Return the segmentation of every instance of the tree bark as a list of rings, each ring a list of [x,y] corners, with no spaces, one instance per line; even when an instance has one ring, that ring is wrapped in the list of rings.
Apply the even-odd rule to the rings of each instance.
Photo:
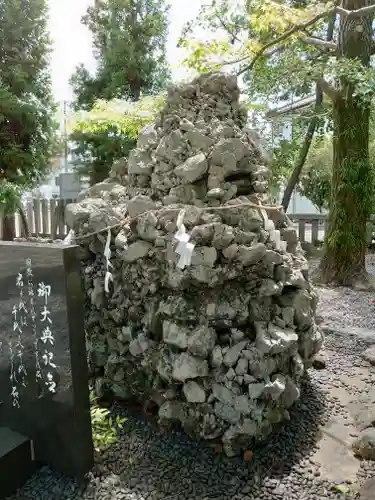
[[[366,223],[371,212],[373,189],[373,178],[369,158],[369,132],[370,104],[353,95],[354,87],[343,78],[340,82],[341,96],[333,102],[334,135],[333,148],[333,169],[331,197],[329,209],[329,219],[328,232],[325,239],[324,253],[320,268],[320,279],[326,283],[364,288],[369,286],[365,268],[366,240]],[[364,66],[370,67],[372,24],[373,13],[354,19],[341,17],[339,36],[339,56],[348,59],[359,58]],[[344,0],[343,7],[349,10],[355,10],[374,3],[374,0]]]
[[[3,241],[13,241],[15,237],[15,219],[13,215],[4,215],[3,220]]]
[[[22,234],[25,238],[29,238],[30,236],[30,234],[27,219],[24,211],[22,205],[20,205],[19,209],[20,219],[21,217],[22,230]]]

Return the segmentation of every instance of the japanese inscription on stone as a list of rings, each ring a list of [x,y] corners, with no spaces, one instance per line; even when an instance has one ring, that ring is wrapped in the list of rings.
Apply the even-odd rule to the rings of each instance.
[[[46,390],[52,393],[56,393],[56,386],[55,375],[57,368],[54,358],[53,347],[55,343],[49,300],[52,291],[51,286],[43,282],[37,283],[36,296],[33,279],[32,259],[25,259],[26,269],[25,273],[19,272],[16,278],[16,285],[19,295],[19,301],[12,307],[13,323],[13,334],[9,342],[10,366],[11,394],[13,407],[20,408],[20,387],[26,387],[26,379],[27,373],[23,358],[24,346],[24,329],[29,326],[32,334],[35,364],[35,374],[36,380],[40,387],[40,398]],[[37,307],[39,307],[39,319],[37,315]],[[41,327],[38,333],[38,323]]]

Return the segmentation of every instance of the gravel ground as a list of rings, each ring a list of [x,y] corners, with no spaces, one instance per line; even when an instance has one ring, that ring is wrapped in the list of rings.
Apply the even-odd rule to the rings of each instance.
[[[375,294],[372,292],[358,292],[345,287],[337,288],[327,288],[319,287],[319,303],[317,313],[318,317],[325,325],[332,326],[336,329],[356,327],[354,328],[364,328],[375,331]],[[367,254],[366,263],[366,270],[373,276],[375,276],[375,253]],[[310,272],[317,265],[317,261],[310,263]]]
[[[343,386],[354,396],[362,390],[368,390],[375,382],[375,368],[368,368],[360,389],[339,381],[338,374],[352,377],[354,368],[363,365],[360,355],[370,342],[375,343],[375,305],[371,304],[372,294],[341,289],[331,289],[319,288],[320,302],[318,313],[324,324],[335,325],[336,328],[361,327],[374,330],[374,337],[366,341],[355,335],[346,335],[344,343],[342,334],[329,334],[326,338],[326,347],[330,354],[325,370],[311,369],[303,387],[302,396],[291,412],[291,420],[278,429],[267,442],[252,449],[254,456],[250,462],[244,462],[242,458],[228,459],[219,454],[211,447],[194,442],[179,432],[167,435],[162,433],[150,418],[119,406],[114,406],[111,411],[129,419],[116,445],[106,456],[98,457],[97,462],[85,485],[79,485],[43,467],[11,500],[61,500],[65,499],[90,500],[157,500],[315,500],[344,499],[334,488],[334,484],[324,479],[317,462],[313,459],[321,434],[318,429],[332,417],[347,417],[347,409],[334,394],[335,388]],[[358,476],[358,484],[375,475],[375,462],[362,461]],[[368,260],[369,271],[375,271],[375,256],[370,256]]]

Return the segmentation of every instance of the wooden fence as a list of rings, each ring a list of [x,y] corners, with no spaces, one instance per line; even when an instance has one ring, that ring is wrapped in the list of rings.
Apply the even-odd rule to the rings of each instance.
[[[296,228],[301,242],[308,242],[314,244],[324,241],[325,234],[328,228],[328,222],[326,214],[288,214],[289,217],[293,222]],[[372,244],[372,238],[373,226],[375,219],[375,214],[371,215],[370,220],[367,225],[367,240],[368,244]]]
[[[67,236],[69,230],[65,224],[65,211],[66,205],[75,201],[70,199],[34,199],[23,202],[23,208],[29,232],[29,236],[42,238],[63,239]],[[22,217],[17,213],[14,218],[15,230],[15,236],[20,237],[25,236],[23,229]],[[2,218],[0,213],[0,239],[2,239]]]
[[[75,200],[50,199],[35,199],[24,202],[23,207],[30,235],[36,237],[58,239],[64,239],[68,233],[68,229],[65,223],[65,206]],[[323,241],[327,226],[326,214],[288,214],[289,218],[293,221],[299,236],[300,241],[315,244]],[[16,213],[15,220],[15,231],[16,237],[24,236],[22,229],[23,225],[20,215]],[[0,239],[2,239],[1,231],[2,227],[1,214],[0,216]],[[369,226],[369,242],[371,242],[371,223]],[[371,215],[371,220],[375,221],[375,215]]]

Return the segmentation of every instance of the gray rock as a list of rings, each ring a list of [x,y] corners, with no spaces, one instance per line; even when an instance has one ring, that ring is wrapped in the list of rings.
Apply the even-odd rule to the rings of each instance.
[[[165,420],[176,421],[180,420],[182,409],[181,403],[176,401],[166,401],[159,409],[158,415],[160,420]]]
[[[218,368],[222,365],[223,361],[223,356],[221,347],[219,345],[215,345],[211,353],[211,364],[214,368]]]
[[[211,155],[211,160],[213,164],[218,165],[226,165],[225,161],[229,156],[233,156],[234,160],[234,166],[239,161],[245,156],[247,150],[245,145],[240,139],[234,138],[229,138],[227,139],[221,139],[214,148]]]
[[[127,249],[128,245],[128,242],[126,234],[122,231],[120,231],[117,235],[115,239],[115,245],[117,249],[122,250]]]
[[[362,431],[363,430],[370,427],[375,427],[375,388],[372,388],[369,392],[361,394],[357,399],[353,401],[348,404],[349,409],[354,419],[355,424],[358,429]]]
[[[172,345],[181,349],[186,349],[188,343],[188,339],[190,332],[187,328],[181,327],[169,321],[163,321],[163,341],[167,344]]]
[[[207,358],[210,353],[213,349],[215,345],[216,339],[216,333],[214,329],[206,326],[201,326],[193,331],[189,337],[187,346],[190,353],[203,358]]]
[[[229,349],[224,356],[223,361],[223,362],[226,366],[231,367],[235,365],[239,357],[242,350],[246,347],[247,341],[242,341],[240,342]]]
[[[67,226],[75,231],[79,231],[83,224],[87,223],[87,228],[91,231],[99,231],[120,222],[120,217],[104,200],[96,198],[88,198],[77,204],[68,204],[65,209],[65,219]]]
[[[237,258],[243,265],[248,266],[257,264],[258,262],[262,260],[266,253],[266,246],[262,243],[257,243],[252,246],[248,247],[241,245],[238,246],[238,253]]]
[[[193,403],[204,403],[206,399],[206,394],[204,390],[199,384],[192,380],[189,380],[184,384],[183,389],[184,394],[187,401]]]
[[[375,484],[375,477],[374,477],[367,479],[361,486],[359,490],[359,500],[373,500],[374,498]]]
[[[232,406],[234,405],[234,400],[235,396],[234,393],[224,386],[216,383],[214,383],[212,387],[213,395],[217,400],[227,405]]]
[[[236,366],[235,371],[237,375],[245,375],[248,369],[248,360],[245,358],[240,358]]]
[[[248,397],[247,395],[236,396],[234,403],[234,406],[235,410],[242,414],[247,415],[249,415],[251,411],[251,402]]]
[[[132,263],[147,256],[149,252],[152,247],[151,243],[144,241],[138,240],[128,246],[128,247],[122,254],[122,260],[126,263]]]
[[[191,261],[192,266],[198,266],[200,265],[212,267],[215,263],[217,259],[217,252],[215,248],[211,247],[204,246],[202,247],[196,247],[194,250]]]
[[[205,156],[203,153],[199,153],[199,154],[187,159],[184,163],[178,166],[175,170],[176,175],[182,178],[182,182],[186,184],[193,183],[202,178],[208,169],[208,164]]]
[[[128,201],[127,206],[128,212],[130,217],[134,217],[138,215],[151,210],[155,210],[157,208],[157,204],[153,201],[152,201],[150,197],[141,195],[138,195]]]
[[[315,369],[320,370],[326,368],[327,360],[327,355],[323,352],[319,352],[321,353],[316,354],[313,359],[313,363],[312,365]]]
[[[375,428],[371,427],[362,431],[359,435],[357,439],[353,444],[353,449],[356,455],[364,459],[369,460],[375,460]]]
[[[146,151],[136,148],[131,150],[129,155],[128,162],[128,170],[129,174],[146,175],[148,176],[152,174],[153,167],[150,156]]]
[[[258,399],[263,393],[265,391],[266,385],[265,383],[250,383],[248,386],[249,397],[252,399]]]
[[[183,382],[189,379],[194,379],[199,377],[203,377],[207,376],[209,371],[207,361],[202,359],[197,358],[193,356],[188,353],[183,353],[178,356],[174,362],[173,367],[172,378],[178,381]]]
[[[186,136],[188,140],[194,148],[200,149],[205,152],[208,152],[210,147],[214,144],[214,140],[211,138],[201,133],[200,131],[196,130],[189,130],[186,134]]]
[[[265,385],[264,393],[268,394],[275,401],[279,399],[282,394],[285,390],[286,386],[286,381],[285,377],[281,374],[277,374],[272,377],[272,380]]]
[[[232,406],[229,406],[218,401],[217,401],[214,406],[214,412],[216,416],[217,416],[226,422],[230,423],[231,424],[236,424],[240,421],[241,414],[235,410]]]
[[[290,408],[297,399],[299,399],[300,395],[300,391],[299,389],[290,377],[288,377],[286,381],[285,388],[283,392],[282,391],[281,399],[282,403],[285,408]]]
[[[138,137],[137,143],[137,147],[140,148],[156,145],[158,137],[157,132],[155,129],[155,125],[153,122],[152,124],[145,126],[141,131]]]
[[[130,342],[129,347],[129,351],[132,356],[136,357],[142,355],[150,346],[150,342],[149,340],[144,334],[140,334],[139,336]]]
[[[375,346],[372,346],[364,351],[362,355],[363,359],[367,361],[371,364],[375,366]]]

